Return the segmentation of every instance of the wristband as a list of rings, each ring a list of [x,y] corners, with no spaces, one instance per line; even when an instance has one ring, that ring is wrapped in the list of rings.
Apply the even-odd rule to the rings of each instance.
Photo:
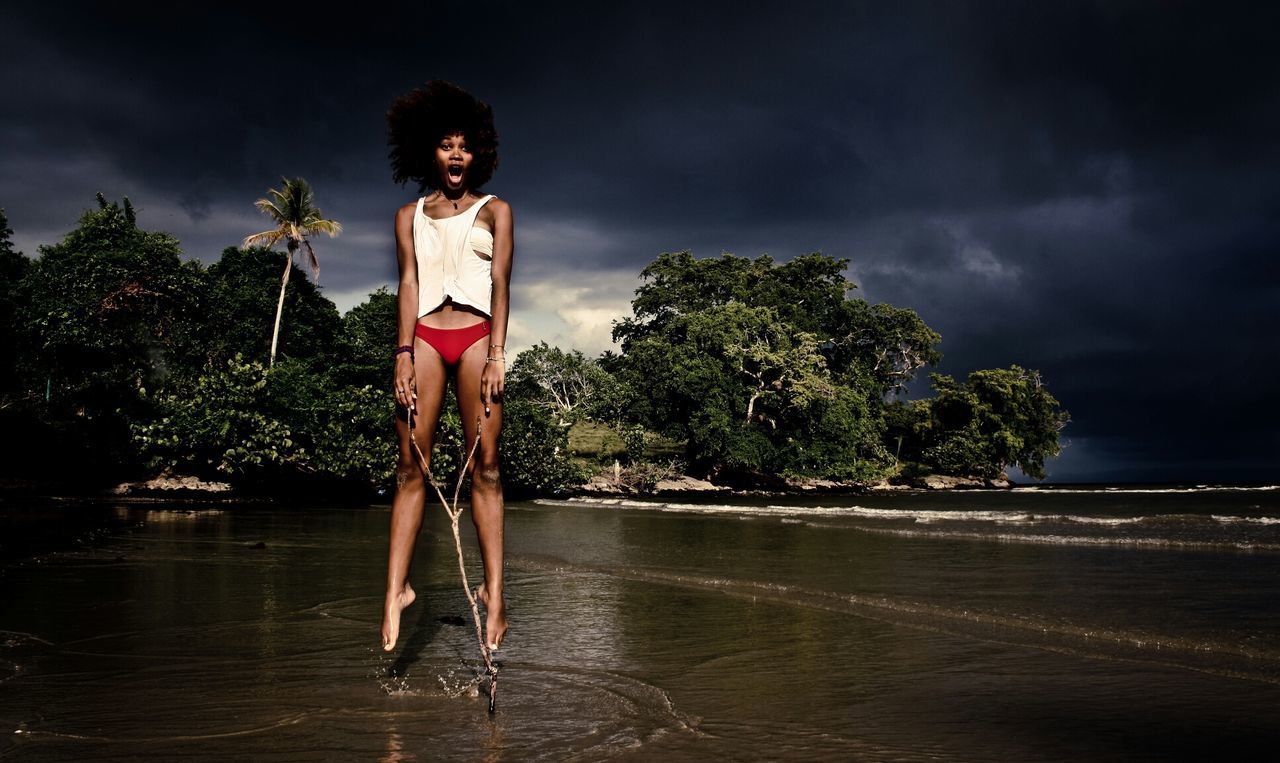
[[[409,353],[411,360],[413,360],[414,354],[412,345],[403,345],[396,348],[393,353],[393,358],[398,358],[399,355],[403,353]]]

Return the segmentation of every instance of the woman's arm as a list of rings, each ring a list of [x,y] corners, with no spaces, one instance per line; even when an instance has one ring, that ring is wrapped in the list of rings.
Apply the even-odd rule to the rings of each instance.
[[[490,345],[487,357],[491,359],[487,361],[481,381],[481,395],[487,408],[494,399],[500,400],[505,386],[506,356],[505,350],[510,304],[510,280],[514,249],[513,217],[510,205],[499,199],[493,199],[482,212],[491,210],[494,244],[491,266],[492,290],[490,311],[491,323]]]
[[[413,347],[415,339],[419,294],[416,256],[413,234],[413,218],[416,213],[416,204],[408,204],[398,210],[395,219],[395,235],[399,274],[397,329],[397,345]],[[412,353],[401,353],[396,355],[394,376],[395,394],[397,401],[403,406],[413,408],[416,414],[416,389]]]

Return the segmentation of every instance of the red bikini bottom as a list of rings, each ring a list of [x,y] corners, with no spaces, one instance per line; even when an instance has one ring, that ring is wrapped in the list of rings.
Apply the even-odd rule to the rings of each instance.
[[[445,329],[430,327],[420,323],[416,325],[415,335],[436,350],[447,365],[455,365],[466,350],[482,338],[489,335],[491,330],[489,321],[483,321],[474,325],[456,329]]]

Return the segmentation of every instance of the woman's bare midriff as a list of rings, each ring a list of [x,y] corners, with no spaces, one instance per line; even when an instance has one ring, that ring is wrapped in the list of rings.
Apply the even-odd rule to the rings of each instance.
[[[488,320],[488,317],[479,311],[466,305],[456,304],[448,299],[439,308],[419,318],[418,323],[432,328],[445,329],[455,329],[466,328]]]

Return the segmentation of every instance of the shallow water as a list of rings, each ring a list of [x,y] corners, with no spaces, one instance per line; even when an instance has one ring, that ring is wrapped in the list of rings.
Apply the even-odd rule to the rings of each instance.
[[[1280,739],[1280,581],[1280,490],[1151,489],[1158,492],[1095,490],[984,492],[781,500],[716,499],[712,502],[544,501],[508,505],[508,587],[513,629],[502,651],[498,713],[490,717],[473,688],[479,662],[472,628],[449,623],[468,616],[444,512],[431,510],[413,575],[419,601],[406,613],[398,653],[386,656],[377,648],[388,507],[304,510],[266,505],[114,504],[0,505],[0,756],[17,760],[454,760],[1188,760],[1229,754]],[[473,540],[467,527],[471,575],[479,579]]]

